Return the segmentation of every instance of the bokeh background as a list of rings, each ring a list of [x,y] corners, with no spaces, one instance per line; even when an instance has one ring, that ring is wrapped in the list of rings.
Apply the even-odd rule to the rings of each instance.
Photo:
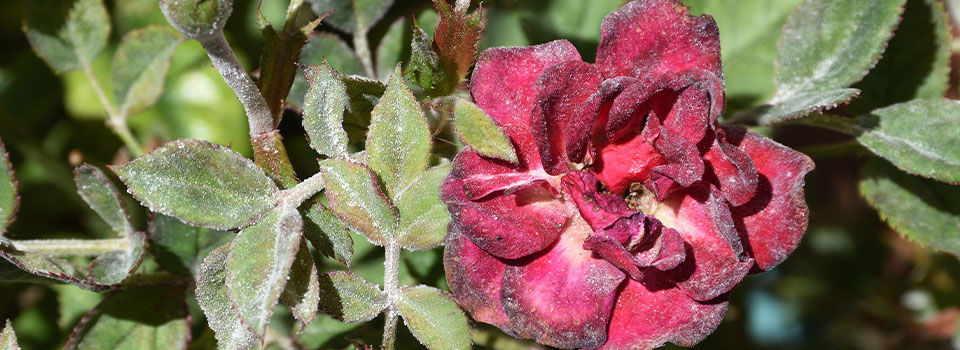
[[[858,172],[865,158],[840,135],[819,129],[791,126],[762,132],[813,157],[818,167],[806,177],[806,192],[811,214],[809,229],[800,247],[787,261],[771,271],[749,277],[732,291],[729,312],[717,331],[696,347],[705,349],[804,349],[921,349],[958,348],[957,321],[960,314],[960,263],[955,256],[935,252],[908,241],[887,227],[857,193]],[[104,127],[104,112],[81,71],[56,76],[31,50],[21,29],[21,3],[8,0],[0,5],[0,137],[7,147],[19,181],[22,200],[17,220],[6,235],[15,239],[96,237],[107,228],[78,197],[72,179],[72,168],[85,161],[101,167],[128,159],[118,139]],[[155,106],[129,119],[135,135],[147,147],[178,138],[201,138],[225,145],[249,156],[250,149],[243,109],[195,41],[187,41],[175,51],[164,93]],[[744,0],[756,5],[751,11],[728,10],[722,1],[687,1],[695,13],[713,13],[720,25],[728,92],[728,114],[764,102],[772,91],[772,62],[781,24],[799,0]],[[563,38],[572,41],[588,63],[594,59],[602,17],[620,6],[620,0],[484,0],[489,21],[482,46],[527,45]],[[0,283],[0,319],[11,319],[23,349],[60,348],[80,318],[103,297],[70,285],[36,285]],[[370,43],[376,55],[394,46],[394,61],[385,60],[377,66],[381,72],[409,54],[410,27],[415,20],[430,34],[437,19],[429,1],[397,0],[386,15],[370,30]],[[125,32],[151,24],[167,25],[154,0],[105,1],[112,17],[111,44],[94,64],[94,72],[108,85],[111,52]],[[347,325],[321,315],[303,334],[295,337],[293,345],[308,348],[341,348],[359,344],[379,344],[382,319],[363,326]],[[264,42],[256,25],[257,1],[237,0],[225,34],[247,68],[256,67]],[[318,63],[324,57],[334,69],[349,74],[362,74],[362,66],[349,50],[349,35],[322,24],[304,52],[303,63]],[[405,254],[401,280],[445,287],[439,249]],[[297,113],[288,110],[280,128],[300,177],[316,172],[315,153],[307,146]],[[355,271],[374,283],[382,283],[382,253],[357,236]],[[522,349],[536,345],[513,340],[494,328],[479,325],[474,338],[479,348]],[[938,1],[911,0],[904,16],[921,24],[929,22]],[[193,303],[193,348],[211,348],[215,342]],[[287,1],[265,0],[259,9],[275,24],[282,21]],[[956,98],[960,43],[950,42],[953,51],[949,98]],[[924,39],[924,25],[909,33],[896,32],[890,47]],[[291,320],[281,309],[272,326],[279,332],[288,332]],[[417,343],[405,329],[400,335],[400,349]],[[327,259],[318,259],[325,269],[343,268]],[[141,229],[145,227],[146,212],[134,212]],[[149,259],[143,268],[152,269]]]

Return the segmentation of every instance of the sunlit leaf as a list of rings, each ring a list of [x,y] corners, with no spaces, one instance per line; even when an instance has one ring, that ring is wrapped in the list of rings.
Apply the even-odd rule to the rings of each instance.
[[[0,349],[7,350],[19,350],[20,348],[10,320],[8,319],[5,324],[2,333],[0,333]]]
[[[512,144],[503,131],[486,113],[474,104],[465,100],[457,100],[454,109],[454,121],[457,133],[463,142],[480,154],[505,160],[515,164],[519,162]]]
[[[343,125],[344,116],[349,100],[345,84],[336,76],[334,71],[324,63],[319,66],[304,66],[304,72],[308,86],[303,103],[303,126],[309,137],[311,147],[319,153],[328,157],[347,156],[348,137]]]
[[[174,287],[142,286],[116,292],[107,297],[102,303],[88,313],[74,330],[66,346],[67,349],[129,349],[133,350],[150,349],[184,349],[190,340],[190,329],[184,296],[185,286]]]
[[[365,236],[374,244],[382,245],[384,241],[384,236],[392,235],[398,221],[398,214],[395,208],[381,191],[379,181],[376,180],[376,175],[365,165],[342,159],[329,159],[321,163],[321,168],[326,186],[326,193],[332,212],[349,226]]]
[[[125,35],[114,54],[112,66],[112,87],[115,100],[123,115],[134,114],[154,104],[162,93],[165,79],[173,53],[183,39],[177,31],[169,27],[161,26],[150,26],[129,32]]]
[[[198,270],[201,262],[211,251],[229,242],[235,237],[235,233],[191,226],[182,222],[175,218],[160,214],[155,214],[149,225],[150,237],[152,244],[152,251],[158,263],[169,271],[185,276],[193,276]]]
[[[113,184],[100,169],[88,164],[84,164],[74,169],[74,180],[76,184],[78,195],[121,237],[126,237],[132,234],[134,230],[119,193]]]
[[[426,169],[430,160],[430,131],[422,108],[404,82],[399,67],[397,67],[382,98],[372,112],[371,122],[366,145],[367,163],[383,182],[388,193],[392,194],[407,184]]]
[[[435,288],[426,286],[404,287],[397,303],[397,308],[405,323],[418,340],[429,349],[469,349],[471,345],[470,329],[465,315],[449,295]]]
[[[47,2],[25,1],[23,29],[34,51],[56,72],[60,73],[80,68],[90,64],[105,46],[110,32],[110,19],[102,0],[71,0],[69,1],[59,1],[53,4]]]
[[[240,316],[232,305],[228,293],[226,285],[226,268],[232,242],[214,250],[204,259],[199,269],[196,286],[196,294],[197,300],[207,320],[209,327],[214,330],[218,348],[226,350],[255,348],[260,344],[256,334],[252,333],[248,327],[242,323]]]
[[[386,297],[378,287],[351,273],[342,271],[336,271],[320,276],[320,305],[323,312],[329,314],[339,320],[346,322],[366,322],[377,316],[388,304]]]
[[[182,139],[167,143],[155,150],[125,165],[112,168],[126,184],[130,193],[152,211],[176,217],[193,225],[218,229],[227,229],[246,226],[273,205],[273,195],[278,189],[272,180],[250,160],[225,147],[198,140]]]
[[[289,278],[283,291],[281,294],[280,299],[287,307],[298,321],[301,326],[296,330],[299,332],[312,322],[318,310],[320,300],[319,298],[318,272],[305,240],[301,240],[301,243],[289,272]]]
[[[450,170],[450,164],[448,163],[430,168],[408,186],[400,191],[395,196],[394,201],[400,214],[400,223],[397,233],[397,239],[403,248],[413,250],[426,249],[438,246],[444,239],[451,217],[446,205],[440,200],[440,186]]]

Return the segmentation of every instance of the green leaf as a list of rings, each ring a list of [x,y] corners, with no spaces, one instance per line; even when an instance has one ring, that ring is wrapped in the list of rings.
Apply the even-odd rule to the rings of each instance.
[[[344,82],[336,76],[336,72],[324,63],[319,66],[304,66],[304,72],[308,86],[303,103],[303,126],[309,137],[310,146],[319,153],[328,157],[347,156],[348,137],[343,125],[344,114],[349,100]]]
[[[887,47],[882,58],[864,79],[854,86],[863,91],[862,95],[851,103],[850,109],[860,113],[865,113],[877,108],[918,98],[942,98],[947,90],[949,80],[951,40],[949,22],[942,2],[934,0],[908,0],[903,17]]]
[[[20,348],[17,341],[16,334],[15,334],[11,323],[9,319],[5,323],[2,333],[0,333],[0,349],[5,350],[19,350]]]
[[[100,169],[85,163],[74,170],[74,180],[76,184],[78,194],[120,237],[127,237],[135,231],[129,219],[129,216],[118,191],[110,180]]]
[[[367,163],[383,182],[388,193],[392,194],[406,185],[427,168],[430,160],[430,149],[431,137],[429,127],[422,108],[404,82],[399,65],[388,83],[386,91],[372,112],[371,121],[366,143]]]
[[[740,0],[736,1],[716,0],[688,0],[683,3],[690,7],[693,14],[708,14],[714,18],[719,29],[727,106],[727,114],[770,100],[775,91],[773,80],[777,41],[780,36],[780,31],[790,14],[802,0]],[[572,16],[578,12],[568,12]]]
[[[0,264],[0,280],[11,282],[48,283],[66,282],[85,289],[99,291],[115,288],[129,277],[131,272],[137,268],[142,258],[146,236],[139,232],[135,232],[120,242],[110,242],[114,244],[122,244],[122,248],[102,254],[96,258],[87,266],[80,266],[60,257],[36,252],[17,250],[14,242],[4,239],[0,239],[0,257],[6,260]],[[57,247],[54,251],[63,252],[71,247]],[[44,241],[31,241],[36,246]],[[79,243],[84,240],[75,240]]]
[[[51,287],[56,293],[58,307],[58,316],[57,325],[62,329],[72,329],[81,319],[81,317],[94,308],[103,300],[103,296],[99,293],[87,290],[71,285],[66,284],[64,285],[56,285]]]
[[[198,303],[207,319],[208,326],[213,329],[219,349],[244,349],[255,348],[259,343],[257,336],[241,321],[240,316],[232,305],[226,285],[226,266],[232,243],[228,243],[212,251],[204,260],[199,269],[196,286],[196,295]]]
[[[778,47],[775,76],[776,93],[768,105],[759,108],[773,111],[785,110],[791,113],[774,114],[755,111],[746,115],[764,125],[770,125],[801,116],[804,111],[819,110],[831,107],[843,101],[836,98],[841,96],[854,97],[850,93],[841,94],[831,93],[831,99],[809,97],[846,88],[861,80],[878,61],[898,22],[906,0],[857,1],[809,0],[802,3],[788,19],[783,29]]]
[[[14,176],[13,167],[9,160],[8,155],[2,141],[0,141],[0,238],[7,227],[12,224],[19,204],[19,198],[17,194],[17,182]]]
[[[130,275],[139,265],[143,256],[146,237],[144,233],[140,232],[134,232],[127,237],[128,241],[126,249],[109,252],[99,256],[90,263],[88,276],[92,280],[100,284],[109,285],[116,285],[126,280]]]
[[[309,39],[302,49],[299,62],[303,65],[320,65],[325,62],[336,71],[349,75],[363,74],[364,69],[360,60],[348,45],[338,37],[329,33],[318,33]]]
[[[429,249],[441,244],[445,236],[451,217],[446,205],[440,199],[440,187],[450,170],[450,163],[431,167],[406,188],[396,194],[394,201],[400,214],[400,221],[397,233],[397,239],[401,246],[410,250]]]
[[[890,106],[853,119],[833,116],[822,116],[810,119],[807,123],[829,128],[855,136],[858,141],[876,154],[886,159],[904,171],[950,183],[960,183],[960,150],[957,146],[957,135],[960,135],[960,102],[940,99],[915,100]]]
[[[851,88],[842,88],[829,91],[800,93],[792,96],[775,104],[768,104],[744,112],[736,116],[735,120],[752,120],[761,125],[773,125],[790,120],[800,118],[811,113],[825,109],[835,108],[840,104],[845,103],[860,94],[859,90]]]
[[[128,191],[145,206],[155,212],[175,217],[192,225],[220,229],[228,229],[246,226],[259,217],[273,205],[273,196],[278,190],[273,181],[253,162],[228,148],[203,141],[190,139],[182,139],[167,143],[155,150],[125,165],[112,168],[128,186]]]
[[[238,311],[244,325],[248,326],[259,338],[263,338],[274,307],[282,293],[299,247],[303,228],[302,218],[296,208],[284,207],[273,210],[257,223],[242,230],[234,241],[227,262],[226,283],[230,299]]]
[[[324,14],[333,9],[333,12],[325,18],[324,22],[330,24],[339,29],[348,33],[355,33],[358,29],[363,32],[369,28],[385,14],[392,4],[394,0],[309,0],[315,14]]]
[[[185,286],[166,288],[155,286],[143,286],[123,290],[113,293],[94,309],[89,312],[75,329],[66,345],[66,349],[185,349],[190,339],[190,330],[185,300]]]
[[[279,34],[264,18],[258,6],[258,20],[264,40],[264,48],[260,60],[260,78],[257,83],[274,116],[275,126],[279,125],[284,107],[284,102],[294,81],[297,71],[296,63],[299,61],[301,49],[307,41],[309,32],[300,29],[309,23],[314,17],[307,4],[302,1],[291,2],[287,12],[282,30]]]
[[[296,331],[302,332],[304,328],[312,322],[318,310],[320,300],[319,295],[318,272],[305,240],[301,240],[301,243],[289,272],[289,278],[279,300],[284,303],[301,325]]]
[[[864,166],[862,179],[859,185],[861,194],[879,213],[882,218],[893,228],[910,240],[917,242],[929,248],[950,253],[960,257],[960,187],[953,186],[907,174],[882,161],[873,160]]]
[[[410,52],[404,52],[410,37],[406,18],[399,18],[391,25],[380,41],[376,53],[376,65],[379,79],[384,81],[388,80],[390,75],[397,64],[404,60],[406,54]]]
[[[343,271],[335,271],[320,276],[320,306],[323,312],[329,314],[340,321],[355,323],[360,323],[369,321],[381,313],[388,305],[388,300],[378,287],[351,273]]]
[[[478,44],[481,39],[485,24],[484,13],[480,8],[469,14],[466,9],[458,10],[454,9],[444,0],[434,0],[434,6],[440,16],[440,21],[435,31],[433,43],[441,62],[448,81],[454,86],[460,82],[467,74],[474,62],[478,52]],[[596,7],[596,1],[588,3],[590,7]]]
[[[418,340],[429,349],[469,349],[471,345],[470,329],[465,315],[449,295],[435,288],[424,286],[406,287],[401,290],[401,295],[396,305],[407,326]]]
[[[112,87],[115,100],[121,111],[121,115],[131,115],[139,112],[155,103],[163,91],[165,77],[175,50],[183,39],[177,31],[169,27],[153,25],[126,33],[114,54],[112,66]]]
[[[321,168],[326,186],[326,193],[332,212],[349,226],[365,236],[374,244],[382,245],[384,241],[384,236],[392,235],[398,221],[398,214],[395,208],[381,191],[379,183],[376,179],[376,175],[365,165],[342,159],[330,159],[321,162]]]
[[[480,154],[505,160],[515,164],[519,162],[512,144],[503,131],[487,114],[474,104],[468,101],[458,99],[454,108],[454,121],[457,133],[462,141]]]
[[[203,259],[213,250],[229,242],[235,237],[235,233],[191,226],[175,218],[160,214],[155,214],[149,226],[152,251],[158,263],[167,270],[183,276],[192,276],[196,274]]]
[[[347,134],[349,146],[364,141],[370,124],[371,112],[385,91],[385,86],[380,82],[359,76],[353,75],[349,76],[337,73],[333,74],[343,82],[348,98],[343,118],[343,128]],[[302,86],[294,86],[288,103],[297,106],[302,106],[304,97],[307,87],[303,78],[298,75],[298,80]],[[295,95],[300,97],[293,99]]]
[[[433,48],[429,37],[421,28],[414,28],[411,43],[411,52],[410,61],[408,67],[408,75],[413,82],[425,90],[432,96],[438,96],[446,94],[450,89],[456,85],[457,81],[451,79],[444,73],[441,60],[439,56]]]
[[[330,209],[318,202],[312,202],[304,215],[310,220],[305,221],[304,235],[311,243],[317,251],[325,256],[332,258],[344,264],[349,268],[354,254],[353,244],[353,240],[350,235],[349,230],[333,213]]]
[[[88,66],[105,46],[110,32],[110,18],[101,0],[74,0],[70,1],[60,1],[55,4],[46,2],[24,1],[24,13],[23,30],[35,52],[56,72],[60,73]]]

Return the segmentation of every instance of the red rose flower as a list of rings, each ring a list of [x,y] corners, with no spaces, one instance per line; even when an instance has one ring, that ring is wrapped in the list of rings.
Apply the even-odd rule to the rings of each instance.
[[[474,101],[506,132],[518,153],[519,164],[511,164],[467,149],[459,153],[441,191],[453,216],[444,257],[448,282],[455,298],[476,320],[494,325],[512,335],[563,348],[651,348],[670,342],[682,345],[696,344],[715,329],[726,311],[728,291],[748,273],[770,270],[796,248],[808,224],[802,177],[814,167],[810,158],[753,132],[716,123],[724,102],[718,31],[711,16],[693,17],[677,0],[640,0],[629,3],[604,20],[596,64],[584,63],[571,43],[561,40],[535,46],[489,49],[481,54],[470,84]]]

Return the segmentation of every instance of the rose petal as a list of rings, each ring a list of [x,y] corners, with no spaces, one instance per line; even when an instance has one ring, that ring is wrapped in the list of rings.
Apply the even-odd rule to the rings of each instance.
[[[630,251],[636,251],[635,258],[637,262],[640,266],[652,266],[662,271],[670,270],[675,268],[685,260],[686,254],[685,246],[682,238],[676,230],[668,227],[663,227],[659,221],[649,216],[646,223],[648,234],[632,246]]]
[[[501,47],[488,49],[481,53],[471,79],[471,93],[477,105],[489,115],[508,135],[517,148],[518,157],[532,168],[540,168],[538,149],[532,137],[530,125],[530,115],[536,102],[536,87],[535,83],[543,71],[555,64],[566,61],[581,61],[580,55],[572,44],[565,40],[558,40],[539,45],[526,47]]]
[[[495,325],[509,333],[509,321],[500,304],[503,271],[506,265],[474,244],[471,240],[461,234],[459,226],[454,222],[451,226],[446,240],[444,252],[444,263],[447,281],[451,292],[459,305],[469,312],[474,320]]]
[[[738,127],[724,127],[729,143],[736,145],[751,158],[759,174],[757,191],[753,198],[747,203],[733,209],[734,218],[740,228],[745,245],[755,259],[757,268],[764,271],[772,268],[784,260],[797,246],[807,227],[808,213],[803,191],[804,175],[815,168],[813,161],[805,155],[773,141],[763,136]]]
[[[696,17],[689,15],[689,9],[677,0],[639,0],[628,3],[604,19],[601,28],[601,42],[598,48],[597,65],[605,78],[620,76],[638,76],[663,72],[679,72],[689,69],[697,69],[707,71],[718,77],[722,76],[718,28],[713,18],[707,15]]]
[[[562,181],[563,188],[568,200],[572,200],[576,204],[581,216],[591,227],[594,231],[599,230],[610,225],[622,216],[628,216],[633,213],[622,197],[607,193],[600,192],[597,186],[599,181],[591,174],[582,172],[570,172],[563,176]]]
[[[454,221],[460,224],[464,234],[476,244],[489,253],[502,258],[514,259],[540,251],[551,245],[556,239],[567,219],[573,212],[573,208],[559,199],[555,199],[552,191],[543,186],[528,186],[511,189],[510,193],[505,192],[494,192],[474,201],[466,187],[465,179],[475,176],[490,174],[516,174],[506,163],[483,157],[474,152],[468,150],[460,152],[454,160],[450,176],[445,181],[442,186],[442,199],[447,204]]]
[[[513,330],[522,337],[531,338],[542,344],[564,348],[591,348],[599,346],[606,340],[607,325],[616,297],[615,291],[624,278],[624,274],[618,269],[602,259],[593,258],[591,252],[582,248],[584,241],[592,230],[585,221],[574,218],[554,247],[542,255],[534,257],[515,266],[508,266],[504,272],[502,299],[503,309],[510,319]]]
[[[673,228],[680,234],[686,244],[687,254],[684,261],[676,268],[667,272],[666,276],[696,300],[709,300],[727,292],[743,279],[753,264],[752,259],[744,257],[733,250],[728,239],[730,222],[724,223],[716,213],[710,213],[717,210],[710,201],[708,192],[697,187],[683,192],[677,192],[669,198],[656,211],[653,216],[662,221],[665,226]]]
[[[683,187],[688,187],[701,180],[705,170],[705,165],[695,144],[685,139],[681,135],[661,126],[653,147],[661,154],[665,163],[652,168],[649,179],[646,184],[648,189],[656,195],[657,199],[661,201],[674,191]]]
[[[568,159],[575,163],[581,162],[586,154],[588,144],[592,136],[601,134],[595,129],[607,123],[609,111],[614,98],[621,94],[624,89],[635,84],[638,80],[631,77],[619,77],[602,81],[599,90],[582,103],[569,121],[564,133],[566,142],[566,150]],[[606,139],[593,142],[603,144],[608,143]]]
[[[718,186],[724,197],[732,206],[740,206],[749,201],[755,194],[758,182],[758,174],[750,157],[743,151],[735,146],[728,143],[721,130],[721,135],[717,136],[708,152],[704,155],[704,159],[708,166],[708,173],[715,178],[712,182]]]
[[[544,168],[548,173],[555,175],[564,173],[570,170],[567,163],[566,150],[566,136],[564,132],[567,128],[569,121],[573,118],[578,107],[596,91],[601,82],[599,73],[595,67],[591,64],[580,61],[567,61],[552,66],[543,71],[536,84],[538,102],[534,107],[531,117],[531,123],[533,136],[539,148]],[[586,128],[578,131],[584,134],[588,134],[590,129]]]
[[[670,282],[652,275],[643,281],[629,280],[624,289],[620,293],[610,323],[607,342],[600,349],[652,349],[663,345],[668,341],[681,346],[694,346],[715,330],[722,320],[726,312],[728,303],[725,296],[706,302],[699,302],[690,298],[682,291],[674,287]]]

